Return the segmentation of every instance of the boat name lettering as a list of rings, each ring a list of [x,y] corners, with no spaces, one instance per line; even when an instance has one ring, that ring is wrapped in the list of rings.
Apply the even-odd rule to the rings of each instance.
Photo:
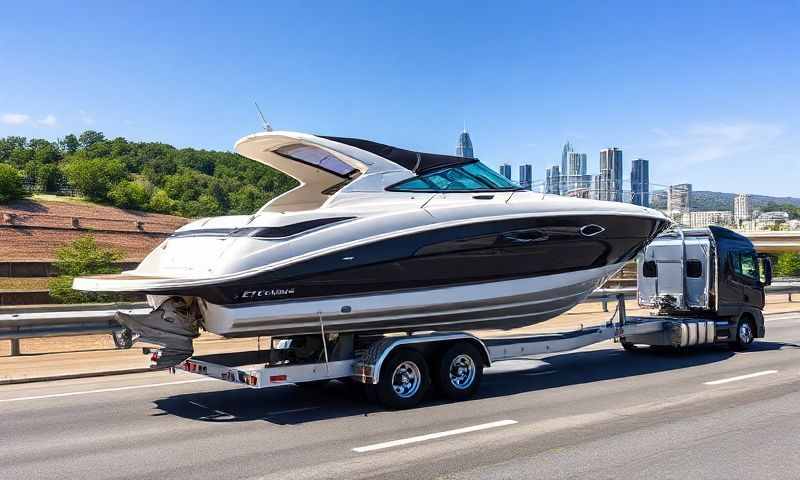
[[[252,299],[260,297],[264,297],[285,296],[292,295],[296,292],[294,288],[271,288],[273,289],[255,290],[251,290],[243,291],[240,298],[244,300],[245,299]]]

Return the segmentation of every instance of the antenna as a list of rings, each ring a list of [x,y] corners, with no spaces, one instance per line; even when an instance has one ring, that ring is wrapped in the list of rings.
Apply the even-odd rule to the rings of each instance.
[[[264,116],[258,104],[254,101],[255,106],[261,119],[264,130],[268,132],[272,132],[273,130],[271,126],[267,121]]]

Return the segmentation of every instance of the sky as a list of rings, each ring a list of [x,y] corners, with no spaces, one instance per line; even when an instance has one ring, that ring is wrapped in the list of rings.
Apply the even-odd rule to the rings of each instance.
[[[465,123],[479,158],[493,167],[506,163],[533,163],[535,179],[542,180],[546,167],[560,162],[562,144],[568,140],[588,157],[589,173],[598,173],[600,149],[611,146],[623,148],[627,176],[632,158],[650,159],[652,184],[693,183],[694,189],[800,196],[800,2],[675,1],[665,2],[354,2],[342,0],[337,2],[15,2],[4,5],[0,31],[0,137],[11,135],[54,139],[89,129],[136,140],[159,141],[182,147],[230,150],[238,138],[262,129],[253,102],[257,101],[275,129],[364,138],[416,150],[452,154]]]

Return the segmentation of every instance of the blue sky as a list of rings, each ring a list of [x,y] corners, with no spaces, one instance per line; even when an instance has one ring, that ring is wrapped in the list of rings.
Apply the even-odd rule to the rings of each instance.
[[[800,196],[800,2],[623,2],[443,2],[430,5],[426,2],[144,2],[20,2],[4,5],[0,31],[0,135],[54,138],[91,128],[115,136],[212,149],[230,149],[237,138],[261,128],[252,101],[257,100],[275,128],[365,138],[424,151],[452,153],[464,121],[471,133],[477,155],[489,165],[533,163],[535,179],[542,179],[546,167],[559,161],[565,139],[589,155],[589,171],[597,171],[601,147],[623,147],[626,170],[636,156],[651,159],[651,183],[665,184],[689,181],[698,189]]]

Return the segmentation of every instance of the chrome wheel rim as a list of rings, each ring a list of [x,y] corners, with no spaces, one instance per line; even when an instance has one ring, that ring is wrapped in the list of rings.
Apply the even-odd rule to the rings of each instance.
[[[743,322],[739,328],[739,337],[741,342],[745,344],[750,344],[753,340],[753,335],[751,327],[748,322]]]
[[[451,385],[457,389],[461,390],[469,388],[473,384],[476,373],[476,368],[473,359],[469,356],[464,354],[460,354],[453,359],[450,365],[449,374]]]
[[[408,361],[403,361],[395,369],[392,376],[392,387],[395,393],[398,397],[403,399],[413,397],[419,390],[421,385],[422,377],[419,367],[414,362]]]

